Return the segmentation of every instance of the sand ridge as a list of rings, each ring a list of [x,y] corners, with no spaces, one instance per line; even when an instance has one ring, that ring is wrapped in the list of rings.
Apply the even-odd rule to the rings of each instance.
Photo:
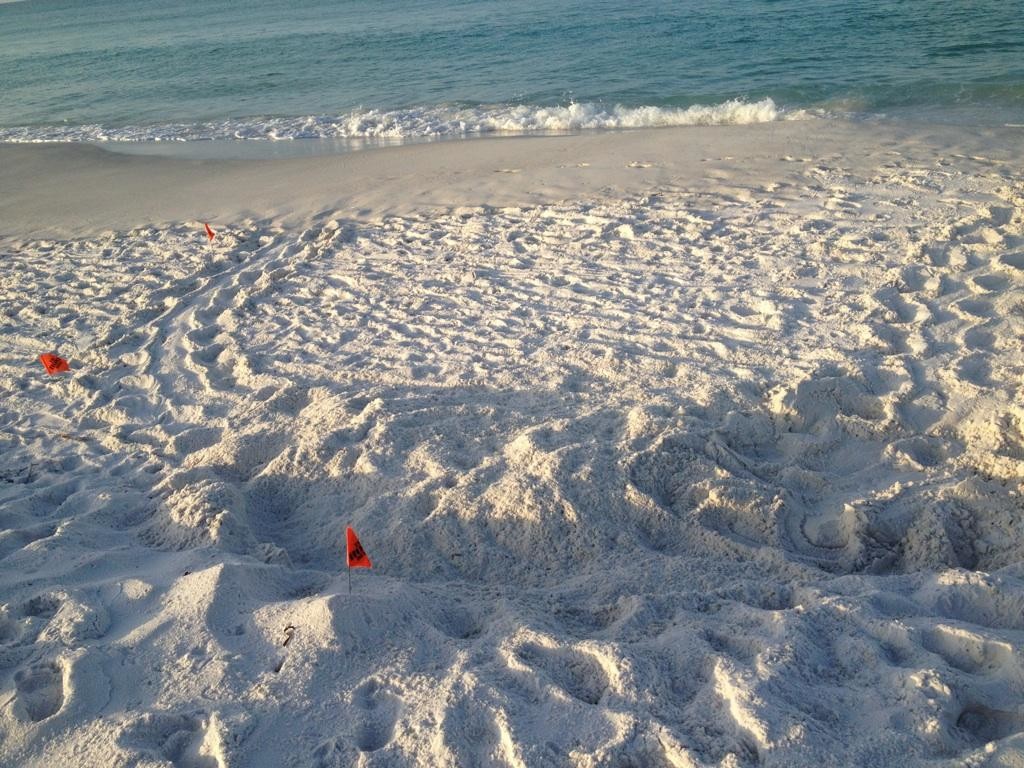
[[[849,158],[826,143],[765,159],[756,179],[726,145],[691,183],[656,150],[622,155],[616,174],[657,174],[534,204],[471,205],[361,217],[324,216],[297,230],[284,218],[237,221],[207,246],[199,221],[60,240],[11,239],[0,262],[2,464],[1,759],[30,766],[74,758],[86,764],[225,765],[694,765],[949,764],[1020,758],[1024,585],[1020,568],[1024,415],[1020,405],[1024,187],[1019,165],[918,139],[906,152],[878,143],[870,158]],[[354,525],[376,566],[346,594],[341,545],[346,524]],[[74,375],[45,378],[32,359],[43,348],[70,352]],[[26,283],[60,285],[61,301],[25,292]],[[577,151],[566,163],[609,163]]]

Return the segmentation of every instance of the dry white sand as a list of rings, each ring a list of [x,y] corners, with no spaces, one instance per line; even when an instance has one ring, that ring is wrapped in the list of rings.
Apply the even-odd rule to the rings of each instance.
[[[0,765],[29,766],[625,766],[1020,765],[1024,762],[1024,405],[1024,181],[1020,133],[815,122],[449,143],[310,159],[205,162],[112,154],[87,146],[0,147]],[[341,546],[350,523],[375,562],[347,591]],[[73,373],[47,378],[35,357],[46,350],[70,357]],[[208,246],[200,221],[221,233]]]

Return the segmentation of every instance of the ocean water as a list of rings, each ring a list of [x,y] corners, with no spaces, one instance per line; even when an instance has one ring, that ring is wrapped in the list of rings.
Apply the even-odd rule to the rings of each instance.
[[[644,126],[757,122],[829,114],[866,118],[1024,124],[1024,0],[546,0],[83,0],[0,1],[0,141],[270,139],[320,138],[402,140],[482,134],[630,128]]]

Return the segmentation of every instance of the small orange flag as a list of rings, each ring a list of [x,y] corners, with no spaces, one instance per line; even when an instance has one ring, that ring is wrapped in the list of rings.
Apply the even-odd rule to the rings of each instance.
[[[204,223],[206,233],[209,241],[213,242],[215,235],[214,231],[210,227],[208,223]]]
[[[50,376],[60,372],[66,372],[70,371],[70,367],[68,361],[54,354],[48,353],[39,355],[39,359]]]
[[[355,532],[351,527],[346,527],[347,551],[347,564],[349,568],[371,568],[372,564],[368,556],[365,552]]]

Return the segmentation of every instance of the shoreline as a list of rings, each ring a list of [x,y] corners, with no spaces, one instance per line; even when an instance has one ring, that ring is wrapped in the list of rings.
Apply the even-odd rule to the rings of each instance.
[[[1023,157],[1017,128],[982,128],[969,134],[950,126],[874,125],[840,121],[819,120],[765,123],[757,125],[667,128],[557,136],[491,137],[367,149],[349,153],[278,159],[204,160],[114,152],[92,144],[0,145],[0,238],[69,237],[195,220],[230,221],[281,219],[295,226],[309,225],[328,216],[343,215],[354,220],[479,205],[495,207],[533,205],[591,195],[605,198],[656,190],[662,186],[709,190],[722,173],[735,184],[751,184],[764,177],[785,178],[792,169],[785,157],[841,157],[856,169],[877,161],[887,151],[925,162],[939,154],[987,157],[992,162],[1020,162]]]

